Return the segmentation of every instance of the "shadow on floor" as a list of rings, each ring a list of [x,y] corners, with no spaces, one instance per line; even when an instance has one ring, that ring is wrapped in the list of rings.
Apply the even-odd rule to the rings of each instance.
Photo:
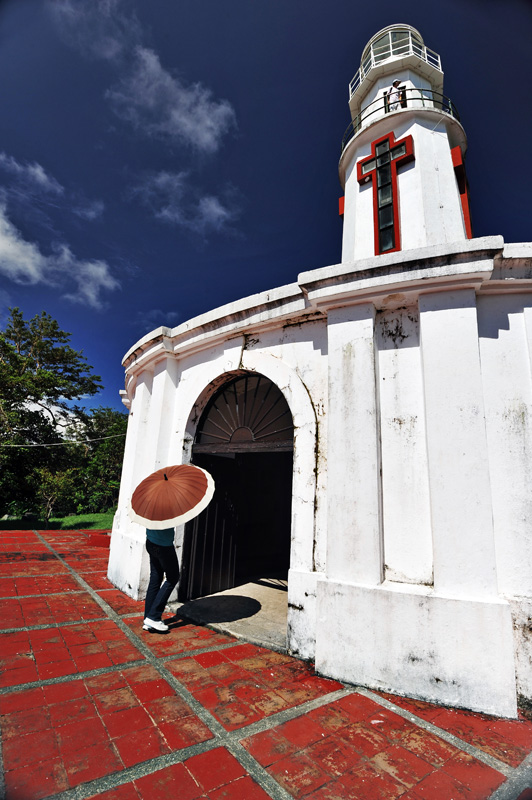
[[[261,610],[261,602],[251,597],[239,595],[232,595],[224,596],[218,595],[188,601],[179,608],[179,615],[198,623],[204,624],[226,622],[232,622],[254,616]]]

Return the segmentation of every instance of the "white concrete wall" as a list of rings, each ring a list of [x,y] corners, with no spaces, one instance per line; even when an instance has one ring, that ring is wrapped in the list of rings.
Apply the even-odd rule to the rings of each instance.
[[[449,596],[472,598],[497,596],[495,549],[486,429],[478,341],[475,292],[470,288],[460,291],[423,294],[419,299],[427,439],[428,466],[434,551],[434,585],[436,590]]]
[[[433,584],[433,561],[424,402],[423,397],[423,382],[419,334],[419,318],[417,305],[391,310],[383,310],[377,315],[376,340],[378,355],[378,381],[382,462],[382,505],[384,540],[384,575],[387,580],[428,585]]]
[[[150,370],[143,369],[139,372],[133,385],[128,386],[131,393],[128,425],[118,505],[113,524],[108,569],[108,579],[124,592],[137,599],[145,593],[149,567],[144,545],[145,531],[141,526],[131,522],[127,513],[127,505],[135,486],[150,472],[145,472],[146,452],[148,441],[147,431],[150,423],[150,408],[153,376]]]
[[[330,310],[328,316],[329,366],[328,445],[328,540],[326,573],[332,580],[378,584],[382,578],[382,553],[379,424],[376,391],[376,367],[374,333],[375,309],[373,304],[364,303]]]
[[[528,321],[532,306],[532,296],[513,294],[505,296],[488,295],[479,299],[478,308],[481,363],[486,412],[487,431],[490,455],[489,463],[497,561],[498,590],[504,595],[532,596],[532,537],[529,532],[532,516],[532,490],[531,486],[532,466],[532,385],[528,344]]]
[[[275,310],[265,311],[266,300],[242,303],[238,315],[226,308],[210,315],[208,325],[188,323],[165,336],[145,337],[128,366],[128,389],[131,406],[120,502],[113,531],[109,575],[116,584],[133,596],[142,595],[145,582],[144,530],[128,521],[125,504],[140,479],[166,462],[188,461],[197,423],[207,400],[227,375],[243,369],[262,373],[280,387],[293,414],[295,435],[291,562],[289,577],[289,648],[302,657],[315,658],[318,671],[343,680],[508,716],[516,713],[516,692],[532,698],[532,548],[529,535],[532,378],[532,283],[525,264],[509,257],[494,270],[493,254],[503,245],[497,238],[419,251],[403,264],[398,256],[326,268],[302,275],[301,300],[292,286],[277,290]]]
[[[508,604],[495,600],[489,603],[427,595],[423,590],[399,585],[374,587],[356,586],[341,582],[319,580],[318,585],[318,631],[315,668],[322,674],[353,683],[437,702],[510,717],[516,714],[516,700],[511,617]]]
[[[479,298],[478,311],[481,362],[485,402],[496,553],[499,593],[509,599],[513,615],[516,658],[517,692],[528,698],[532,697],[532,539],[530,532],[532,516],[532,492],[531,488],[532,466],[532,381],[530,364],[532,323],[532,294],[492,294]]]

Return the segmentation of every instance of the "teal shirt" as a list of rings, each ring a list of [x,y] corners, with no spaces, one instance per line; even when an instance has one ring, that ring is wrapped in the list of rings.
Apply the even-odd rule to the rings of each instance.
[[[158,530],[152,529],[146,529],[147,539],[156,544],[164,546],[172,546],[174,541],[175,532],[175,528],[169,528],[167,529]]]

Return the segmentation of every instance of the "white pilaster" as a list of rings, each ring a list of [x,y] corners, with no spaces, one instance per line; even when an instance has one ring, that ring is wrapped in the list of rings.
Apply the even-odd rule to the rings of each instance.
[[[118,506],[119,510],[124,506],[140,479],[139,475],[143,468],[143,460],[146,455],[145,449],[146,443],[146,430],[148,425],[153,378],[153,374],[146,369],[138,377],[131,405],[120,490]]]
[[[328,434],[328,521],[327,576],[332,579],[369,584],[380,584],[382,573],[380,510],[380,476],[374,342],[375,308],[371,303],[330,310],[328,317],[329,373]]]
[[[177,384],[179,379],[177,361],[172,354],[158,362],[155,366],[154,371],[150,417],[150,426],[148,430],[148,440],[151,451],[147,470],[148,474],[167,465],[181,463],[181,453],[170,449],[173,443],[173,423]]]
[[[438,593],[459,597],[494,597],[497,593],[494,539],[485,416],[482,388],[475,292],[471,289],[421,295],[419,301],[420,325],[426,418],[429,477],[434,553],[434,587]]]
[[[145,533],[143,528],[130,520],[127,511],[127,505],[138,482],[147,474],[145,470],[148,421],[150,412],[153,375],[150,370],[145,370],[138,377],[131,406],[118,506],[113,525],[108,570],[108,579],[126,593],[136,599],[143,594],[147,580],[148,566],[144,545]]]

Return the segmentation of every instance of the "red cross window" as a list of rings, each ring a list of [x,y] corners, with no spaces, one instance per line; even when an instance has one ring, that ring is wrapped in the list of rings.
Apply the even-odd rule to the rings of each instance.
[[[399,204],[397,184],[397,171],[398,167],[414,160],[413,141],[411,134],[395,142],[393,131],[373,142],[371,146],[371,156],[359,161],[357,165],[357,178],[360,185],[371,181],[373,186],[374,229],[375,253],[377,255],[401,250],[400,226],[399,221]]]

